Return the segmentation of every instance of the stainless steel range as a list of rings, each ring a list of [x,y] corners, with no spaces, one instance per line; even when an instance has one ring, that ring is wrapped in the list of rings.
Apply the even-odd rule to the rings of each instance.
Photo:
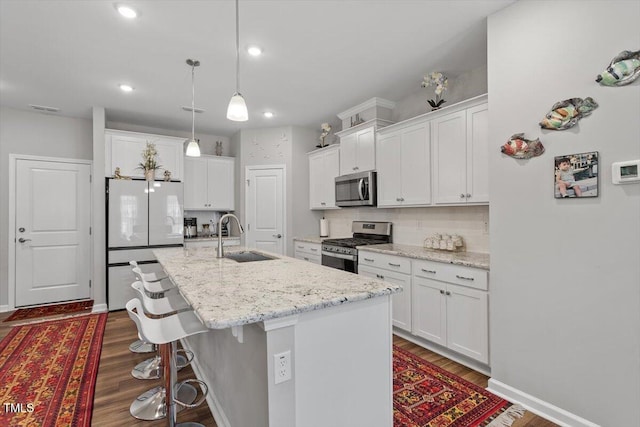
[[[376,222],[354,221],[352,225],[353,238],[325,239],[322,243],[322,265],[328,266],[339,269],[355,273],[358,273],[358,252],[356,248],[358,246],[377,244],[391,243],[392,223],[388,222]]]

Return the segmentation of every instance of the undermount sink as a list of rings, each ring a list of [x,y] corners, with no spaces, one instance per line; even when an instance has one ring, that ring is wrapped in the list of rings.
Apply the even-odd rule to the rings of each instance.
[[[259,253],[247,251],[237,252],[227,254],[223,257],[231,259],[237,262],[248,262],[272,260],[277,258],[270,257]]]

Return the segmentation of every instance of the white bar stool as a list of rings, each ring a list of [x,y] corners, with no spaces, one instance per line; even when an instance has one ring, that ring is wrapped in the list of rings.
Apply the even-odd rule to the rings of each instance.
[[[208,328],[202,324],[193,311],[184,311],[170,316],[159,318],[150,318],[145,315],[141,301],[134,297],[126,305],[129,316],[137,326],[139,335],[147,342],[159,345],[162,359],[164,387],[157,387],[140,396],[131,404],[130,411],[133,417],[140,419],[157,419],[166,417],[168,426],[172,427],[176,426],[176,414],[179,409],[196,407],[204,401],[208,392],[208,386],[203,382],[196,379],[189,379],[176,384],[176,377],[174,353],[176,341],[196,334],[207,332]],[[197,402],[193,402],[195,398],[193,383],[199,384],[202,396]],[[202,426],[197,423],[183,423],[178,426]],[[182,407],[178,409],[176,404]]]
[[[178,293],[174,293],[163,298],[154,299],[148,296],[142,282],[136,281],[131,285],[138,295],[139,299],[143,302],[145,313],[155,316],[164,316],[174,314],[179,311],[192,310],[187,301]],[[152,379],[158,379],[161,377],[162,367],[160,354],[158,350],[156,356],[145,360],[139,363],[132,369],[131,373],[134,378],[145,380]],[[176,357],[176,364],[177,372],[190,364],[193,358],[193,353],[185,349],[178,349]]]
[[[150,289],[152,299],[153,298],[159,298],[163,297],[165,292],[175,289],[174,285],[167,276],[158,277],[155,273],[143,273],[136,261],[131,261],[128,263],[132,266],[132,270],[135,276],[137,281],[144,281],[155,284]],[[157,352],[157,348],[153,345],[142,340],[138,340],[129,345],[129,351],[136,353],[146,353]]]

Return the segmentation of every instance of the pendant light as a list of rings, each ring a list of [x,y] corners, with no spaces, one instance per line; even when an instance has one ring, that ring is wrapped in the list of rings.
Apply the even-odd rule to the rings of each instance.
[[[239,24],[239,13],[238,0],[234,3],[236,4],[236,90],[229,103],[227,114],[227,119],[234,121],[248,121],[248,110],[244,99],[239,91]]]
[[[197,60],[187,59],[186,62],[188,65],[192,67],[192,104],[191,108],[192,112],[192,136],[190,140],[187,140],[188,145],[186,151],[186,156],[193,157],[201,157],[200,148],[198,142],[195,138],[195,83],[194,85],[195,77],[195,67],[198,67],[201,63]]]

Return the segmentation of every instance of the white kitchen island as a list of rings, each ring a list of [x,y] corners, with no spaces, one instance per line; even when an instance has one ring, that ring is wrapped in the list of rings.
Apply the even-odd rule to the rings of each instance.
[[[153,250],[157,259],[210,331],[184,340],[182,345],[196,354],[192,365],[197,376],[208,384],[210,391],[207,400],[219,427],[337,427],[346,426],[393,427],[391,294],[401,291],[399,287],[385,282],[279,255],[263,253],[278,259],[240,263],[227,258],[216,259],[215,247],[192,248],[170,248]],[[276,384],[281,369],[275,359],[289,351],[291,379]],[[234,247],[227,255],[244,249]]]

